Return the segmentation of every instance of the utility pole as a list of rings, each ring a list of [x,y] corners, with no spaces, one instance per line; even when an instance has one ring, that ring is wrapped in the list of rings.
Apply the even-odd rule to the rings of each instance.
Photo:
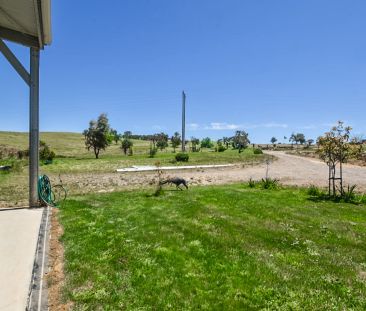
[[[184,91],[182,91],[182,152],[185,152],[185,104],[186,96]]]

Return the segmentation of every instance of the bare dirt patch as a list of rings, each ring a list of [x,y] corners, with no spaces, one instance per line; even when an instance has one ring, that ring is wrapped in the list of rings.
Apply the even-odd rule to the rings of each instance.
[[[61,290],[64,283],[65,278],[64,271],[64,249],[60,239],[63,233],[63,229],[58,220],[58,216],[59,210],[56,208],[52,208],[51,223],[49,259],[49,271],[47,275],[48,289],[48,297],[49,309],[53,311],[64,311],[71,310],[72,304],[69,302],[65,303],[62,301]]]

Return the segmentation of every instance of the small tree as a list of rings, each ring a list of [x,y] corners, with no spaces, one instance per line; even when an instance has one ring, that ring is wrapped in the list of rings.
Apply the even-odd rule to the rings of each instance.
[[[222,142],[226,147],[226,149],[229,149],[229,145],[231,141],[232,140],[228,137],[224,137],[222,138]]]
[[[271,140],[270,140],[273,145],[277,142],[277,139],[274,137],[272,137]]]
[[[97,121],[93,120],[90,121],[88,129],[84,130],[83,134],[85,138],[85,145],[88,150],[93,149],[96,159],[100,158],[99,157],[100,150],[104,150],[110,145],[111,141],[110,132],[110,128],[107,115],[103,113],[99,116]]]
[[[192,152],[196,152],[198,151],[197,146],[199,146],[200,142],[201,141],[197,138],[193,137],[191,137],[192,151]]]
[[[207,138],[203,138],[201,142],[201,148],[212,148],[214,144],[213,143],[209,137],[205,137]]]
[[[118,134],[117,130],[113,129],[111,129],[110,132],[111,139],[116,143],[114,144],[118,144],[118,142],[121,138],[121,136],[122,135]]]
[[[162,133],[157,134],[156,147],[160,149],[161,151],[167,147],[168,147],[168,135],[162,132]]]
[[[181,143],[182,142],[180,134],[177,132],[175,132],[173,136],[171,138],[171,144],[173,148],[175,154],[176,149]]]
[[[335,197],[337,193],[337,188],[336,181],[339,181],[339,190],[342,196],[344,194],[343,183],[343,177],[342,164],[346,162],[349,158],[353,156],[357,157],[362,151],[362,146],[351,140],[350,139],[350,132],[352,128],[348,126],[344,128],[344,123],[338,120],[338,124],[332,128],[330,132],[325,133],[324,136],[318,138],[318,148],[317,152],[322,160],[327,164],[329,169],[328,178],[328,195]],[[339,164],[339,174],[337,178],[336,174],[336,168]]]
[[[55,157],[56,156],[54,151],[52,151],[49,147],[44,141],[40,140],[39,154],[40,160],[49,162],[50,163],[52,162]],[[28,152],[29,154],[29,151]]]
[[[130,131],[125,131],[122,136],[123,136],[123,138],[131,139],[132,135],[132,132]]]
[[[235,135],[232,139],[232,142],[234,149],[238,149],[238,152],[241,153],[243,149],[247,148],[248,144],[250,144],[250,141],[248,137],[248,133],[247,133],[244,131],[236,131]]]
[[[289,141],[291,144],[292,149],[293,147],[294,142],[296,142],[296,136],[293,132],[289,138]]]
[[[302,133],[297,133],[296,136],[296,143],[300,143],[302,145],[306,142],[305,135]]]
[[[129,150],[131,154],[131,149],[133,145],[133,144],[132,140],[128,139],[129,138],[124,138],[122,141],[121,145],[121,149],[122,149],[125,155],[127,155],[127,153]]]
[[[309,139],[308,138],[307,143],[309,147],[314,143],[314,139]]]

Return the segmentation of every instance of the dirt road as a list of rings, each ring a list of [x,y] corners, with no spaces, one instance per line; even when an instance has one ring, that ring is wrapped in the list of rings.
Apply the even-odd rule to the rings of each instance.
[[[267,152],[278,159],[269,164],[269,176],[280,180],[283,185],[290,185],[307,186],[313,184],[322,187],[326,187],[327,183],[328,169],[326,165],[318,160],[291,155],[286,154],[282,152]],[[156,181],[156,173],[152,172],[126,173],[119,173],[118,172],[105,174],[85,174],[65,176],[64,181],[72,193],[103,192],[108,192],[130,188],[139,188],[154,184]],[[265,177],[267,164],[253,165],[249,164],[226,168],[206,169],[201,169],[182,171],[176,171],[164,173],[163,178],[170,176],[180,176],[188,180],[191,185],[224,184],[234,182],[243,182],[247,181],[251,178],[257,180]],[[358,184],[357,191],[366,191],[366,167],[355,166],[345,164],[344,171],[345,184]]]

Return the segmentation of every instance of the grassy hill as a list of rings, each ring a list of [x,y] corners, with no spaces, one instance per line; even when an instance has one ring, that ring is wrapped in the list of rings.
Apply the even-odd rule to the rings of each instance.
[[[46,142],[57,155],[72,157],[78,157],[89,156],[92,154],[85,147],[83,135],[79,133],[63,132],[40,132],[40,139]],[[24,132],[12,132],[0,131],[0,145],[4,145],[10,147],[23,150],[28,148],[28,133]],[[149,148],[149,141],[133,140],[135,153],[140,153],[144,152]],[[120,148],[120,144],[113,144],[102,154],[109,155],[120,155],[122,152]]]

